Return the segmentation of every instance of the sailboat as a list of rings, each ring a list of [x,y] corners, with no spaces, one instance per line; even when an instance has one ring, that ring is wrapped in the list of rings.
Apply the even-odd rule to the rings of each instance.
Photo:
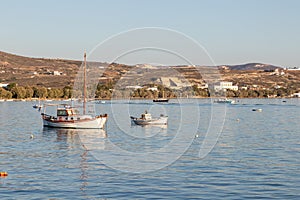
[[[79,114],[79,111],[75,108],[77,107],[71,107],[70,105],[66,104],[49,104],[44,106],[44,111],[40,114],[42,115],[43,125],[46,127],[62,128],[85,129],[102,129],[104,126],[107,120],[108,116],[107,114],[98,115],[94,116],[86,114],[86,101],[87,103],[86,94],[87,94],[86,87],[86,52],[84,55],[84,75],[83,86],[84,84],[83,94],[84,98],[83,99],[83,114]],[[49,106],[55,106],[57,107],[56,111],[56,116],[46,114],[46,107]]]
[[[168,102],[169,100],[170,99],[164,98],[164,91],[162,91],[162,98],[153,99],[153,102]]]
[[[33,108],[40,110],[43,106],[40,101],[40,100],[39,98],[39,103],[34,105],[33,104]]]

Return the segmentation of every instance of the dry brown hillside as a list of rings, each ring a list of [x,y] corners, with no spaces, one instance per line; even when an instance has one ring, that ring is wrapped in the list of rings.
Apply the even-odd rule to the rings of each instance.
[[[34,58],[25,57],[11,54],[0,51],[0,82],[5,83],[16,83],[21,86],[41,86],[55,88],[62,88],[66,86],[72,86],[76,75],[83,61],[56,59]],[[300,90],[300,71],[287,71],[275,66],[256,63],[247,63],[247,64],[231,66],[220,66],[219,70],[222,80],[231,81],[235,84],[241,86],[250,86],[257,85],[258,88],[271,88],[275,87],[290,88],[294,90]],[[121,64],[113,63],[109,65],[102,63],[92,63],[94,64],[104,66],[108,66],[99,73],[99,81],[104,83],[111,79],[114,83],[121,78],[129,78],[134,74],[142,78],[135,80],[135,84],[139,84],[139,80],[145,80],[143,77],[143,71],[138,71],[141,69],[136,67]],[[154,76],[168,76],[173,71],[175,71],[193,84],[203,84],[201,70],[208,70],[210,67],[204,67],[200,70],[192,66],[181,66],[163,67],[159,68],[150,66],[149,68],[143,68],[144,72]],[[279,69],[280,74],[273,73],[275,69]]]

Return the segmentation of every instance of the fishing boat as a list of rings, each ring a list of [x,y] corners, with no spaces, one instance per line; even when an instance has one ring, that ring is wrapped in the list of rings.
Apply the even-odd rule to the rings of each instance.
[[[94,116],[86,114],[86,101],[87,103],[86,94],[87,94],[86,87],[86,52],[84,55],[84,78],[83,83],[84,87],[83,96],[84,96],[83,101],[83,114],[80,114],[77,108],[71,106],[66,104],[45,104],[44,109],[44,111],[40,114],[42,115],[43,125],[46,127],[62,128],[85,129],[102,129],[104,126],[107,120],[108,116],[107,114],[99,115]],[[46,107],[48,107],[49,106],[56,106],[56,115],[52,115],[46,114]]]
[[[157,118],[152,118],[152,115],[146,111],[144,112],[146,113],[142,113],[140,118],[134,117],[132,116],[130,117],[133,123],[137,125],[165,125],[167,124],[168,116],[164,116],[163,114],[159,115],[161,116]]]
[[[223,98],[222,99],[218,99],[214,100],[214,103],[220,103],[233,104],[235,103],[235,101],[231,99]]]

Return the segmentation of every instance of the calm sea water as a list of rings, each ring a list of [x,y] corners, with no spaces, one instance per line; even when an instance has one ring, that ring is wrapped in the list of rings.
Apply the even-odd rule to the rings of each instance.
[[[108,101],[104,104],[96,104],[96,112],[100,110],[109,114],[109,119],[104,131],[87,130],[83,131],[43,128],[39,112],[31,107],[35,102],[0,102],[0,171],[7,171],[9,176],[0,179],[0,199],[197,199],[300,199],[300,99],[240,99],[236,105],[213,104],[207,99],[184,99],[179,101],[171,100],[170,104],[154,104],[149,101]],[[139,116],[145,109],[157,116],[162,113],[169,116],[169,123],[167,127],[155,126],[142,127],[131,125],[129,115]],[[262,112],[251,111],[254,108],[261,108]]]

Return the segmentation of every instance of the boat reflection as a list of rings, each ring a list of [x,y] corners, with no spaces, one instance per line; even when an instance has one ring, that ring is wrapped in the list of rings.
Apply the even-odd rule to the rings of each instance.
[[[147,125],[137,125],[133,123],[132,125],[131,123],[131,128],[129,134],[134,137],[141,138],[147,138],[160,135],[161,136],[166,136],[168,131],[168,125],[153,125],[155,124]]]
[[[70,129],[56,128],[52,128],[44,127],[43,130],[43,134],[45,135],[49,135],[56,134],[57,136],[56,141],[65,141],[67,144],[72,145],[77,145],[81,143],[86,150],[87,145],[89,147],[93,144],[94,146],[98,146],[98,148],[104,149],[104,140],[107,136],[106,131],[102,129]]]
[[[53,135],[57,134],[56,142],[58,142],[60,147],[58,148],[63,151],[65,150],[75,152],[80,156],[79,162],[79,166],[81,173],[79,174],[79,178],[81,182],[80,189],[85,197],[86,193],[86,188],[89,184],[90,178],[87,173],[90,168],[89,160],[88,154],[93,155],[94,152],[90,150],[103,150],[105,147],[105,141],[107,137],[106,131],[102,129],[69,129],[55,128],[51,128],[43,127],[43,133],[45,137],[52,138]]]

